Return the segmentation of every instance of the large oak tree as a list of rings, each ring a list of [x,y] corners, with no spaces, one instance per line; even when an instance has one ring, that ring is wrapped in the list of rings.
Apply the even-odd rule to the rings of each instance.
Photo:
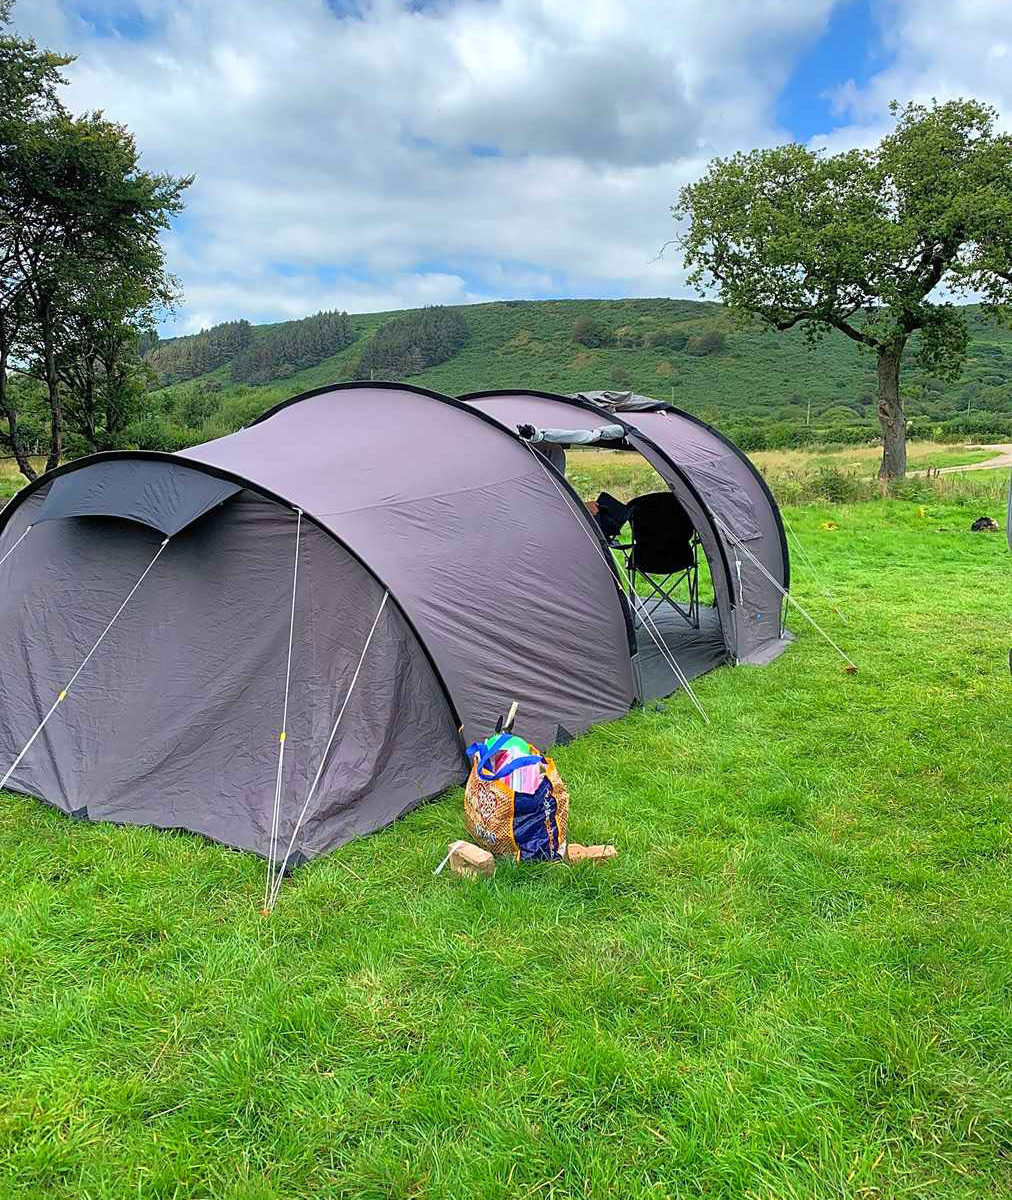
[[[688,222],[680,243],[690,270],[690,281],[704,292],[714,285],[731,311],[781,331],[800,325],[813,339],[836,330],[876,355],[879,411],[883,442],[881,479],[903,477],[906,469],[906,431],[899,377],[905,349],[915,334],[920,365],[936,377],[957,378],[964,362],[968,338],[965,320],[952,299],[980,297],[997,317],[1012,303],[1012,138],[997,129],[997,112],[973,99],[893,107],[896,128],[875,147],[830,155],[794,144],[713,160],[703,178],[683,189],[673,215]]]

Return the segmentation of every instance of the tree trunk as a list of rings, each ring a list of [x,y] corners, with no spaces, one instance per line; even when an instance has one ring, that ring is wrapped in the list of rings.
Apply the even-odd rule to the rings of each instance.
[[[51,470],[59,465],[63,450],[62,409],[59,380],[56,362],[51,305],[48,300],[41,305],[40,320],[43,342],[44,372],[48,395],[51,418],[51,428],[50,449],[45,469]]]
[[[900,366],[904,342],[898,342],[879,349],[877,361],[878,383],[879,387],[878,410],[883,440],[883,453],[879,476],[883,483],[904,477],[906,470],[906,422],[899,387]]]
[[[82,369],[83,373],[81,402],[82,416],[82,432],[91,452],[95,453],[98,449],[97,440],[97,427],[95,405],[95,383],[94,360],[91,356],[85,359]]]
[[[0,317],[0,412],[6,419],[8,427],[8,440],[19,469],[24,477],[30,482],[37,478],[38,473],[34,468],[21,441],[18,425],[17,410],[9,395],[7,385],[7,362],[9,349],[6,331]]]

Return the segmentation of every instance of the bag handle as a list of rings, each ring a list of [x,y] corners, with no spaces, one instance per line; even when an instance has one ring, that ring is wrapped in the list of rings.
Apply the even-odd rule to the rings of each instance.
[[[546,762],[544,756],[539,754],[522,756],[512,759],[494,772],[489,771],[489,762],[512,736],[504,731],[490,746],[480,742],[474,743],[468,747],[466,753],[473,760],[477,758],[475,766],[478,775],[483,781],[490,782],[504,778],[519,769]]]

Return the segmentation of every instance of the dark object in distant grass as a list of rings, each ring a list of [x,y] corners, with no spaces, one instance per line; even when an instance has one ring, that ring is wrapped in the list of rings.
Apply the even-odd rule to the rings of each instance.
[[[999,527],[996,521],[992,517],[982,516],[973,522],[971,526],[971,531],[978,532],[986,531],[989,532],[999,532]]]

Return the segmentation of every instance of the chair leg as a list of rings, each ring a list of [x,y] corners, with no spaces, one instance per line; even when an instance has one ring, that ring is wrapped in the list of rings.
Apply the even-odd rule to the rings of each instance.
[[[663,577],[663,582],[657,577],[641,572],[639,573],[647,584],[652,594],[646,599],[639,597],[639,602],[649,615],[655,613],[662,605],[672,607],[690,627],[699,629],[699,603],[698,558],[694,552],[693,565],[677,575]],[[687,585],[688,595],[687,604],[675,595],[676,590],[684,580]]]

